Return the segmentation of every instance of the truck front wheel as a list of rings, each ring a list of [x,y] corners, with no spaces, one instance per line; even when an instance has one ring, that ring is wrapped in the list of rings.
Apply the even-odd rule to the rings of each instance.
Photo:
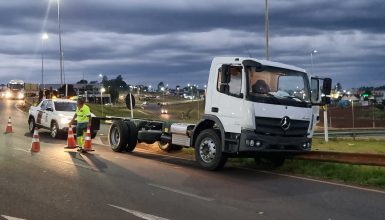
[[[204,130],[199,134],[195,143],[195,157],[200,166],[207,170],[211,170],[212,171],[221,169],[226,164],[227,158],[222,152],[222,148],[220,138],[216,131],[212,129]]]

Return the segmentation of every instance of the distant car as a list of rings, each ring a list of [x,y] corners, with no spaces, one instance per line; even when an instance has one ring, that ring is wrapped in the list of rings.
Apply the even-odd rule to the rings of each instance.
[[[59,138],[60,134],[64,134],[68,133],[68,125],[75,113],[77,104],[76,101],[71,100],[67,99],[45,99],[40,102],[37,106],[31,106],[29,110],[29,115],[28,119],[29,131],[33,134],[35,127],[41,128],[49,130],[52,138]],[[100,128],[100,119],[96,118],[94,114],[91,114],[92,118],[91,125],[91,138],[94,138],[97,134],[97,132]]]

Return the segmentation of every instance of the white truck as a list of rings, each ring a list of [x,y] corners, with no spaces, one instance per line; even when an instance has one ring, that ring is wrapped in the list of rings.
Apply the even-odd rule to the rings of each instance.
[[[24,92],[24,81],[20,80],[11,80],[7,85],[7,89],[4,96],[5,96],[6,99],[24,99],[25,95]]]
[[[195,157],[200,166],[208,170],[217,170],[223,167],[228,157],[247,157],[268,159],[276,165],[281,165],[288,155],[303,153],[311,150],[312,138],[315,126],[319,121],[319,106],[330,103],[331,79],[311,78],[303,69],[280,63],[249,58],[227,57],[213,58],[208,81],[205,108],[205,114],[197,124],[174,123],[139,119],[123,119],[115,118],[109,130],[109,142],[112,150],[119,152],[124,150],[132,152],[138,142],[154,143],[159,140],[161,149],[168,150],[174,147],[190,147],[195,148]]]
[[[29,110],[28,124],[30,133],[34,132],[35,127],[41,128],[49,130],[52,138],[57,138],[64,135],[68,133],[68,125],[75,113],[77,104],[76,101],[65,99],[44,99],[36,106],[31,106]],[[92,113],[91,130],[91,138],[94,138],[97,134],[97,132],[100,128],[100,120]],[[76,127],[76,124],[74,124],[74,132]],[[73,133],[76,134],[76,132]]]

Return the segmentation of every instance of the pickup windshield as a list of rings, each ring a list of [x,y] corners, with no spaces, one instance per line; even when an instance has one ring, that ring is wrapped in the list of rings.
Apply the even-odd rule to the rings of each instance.
[[[306,73],[285,69],[275,67],[265,66],[261,69],[257,67],[250,66],[246,66],[246,73],[248,85],[247,86],[247,98],[252,101],[283,105],[303,107],[310,107],[309,84]]]
[[[75,112],[76,110],[77,103],[76,105],[76,103],[68,102],[54,102],[56,112],[57,111],[64,111]]]

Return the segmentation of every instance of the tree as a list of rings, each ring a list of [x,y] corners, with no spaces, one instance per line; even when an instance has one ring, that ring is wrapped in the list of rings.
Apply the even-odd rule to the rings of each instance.
[[[71,84],[67,84],[68,86],[67,90],[67,94],[69,97],[74,96],[76,96],[77,95],[74,89],[74,86]],[[66,94],[66,85],[62,85],[59,89],[58,88],[59,94],[64,95]]]
[[[83,79],[79,81],[75,84],[88,84],[88,81]]]
[[[340,83],[338,82],[335,87],[335,90],[338,91],[342,91],[342,87]]]
[[[117,88],[113,87],[109,87],[108,91],[106,91],[110,94],[111,98],[111,102],[115,103],[118,99],[119,97],[119,92]]]
[[[159,82],[157,87],[159,92],[160,90],[161,92],[162,88],[164,88],[165,87],[163,82]]]

